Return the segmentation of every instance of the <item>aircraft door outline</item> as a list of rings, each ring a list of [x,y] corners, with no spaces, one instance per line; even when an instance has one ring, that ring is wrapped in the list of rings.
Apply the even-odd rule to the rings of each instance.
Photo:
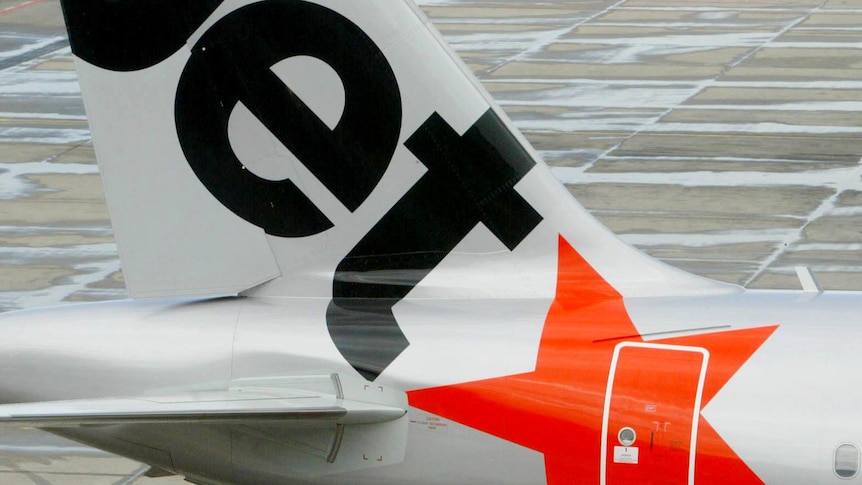
[[[650,370],[655,376],[663,376],[680,371],[675,368],[674,359],[684,358],[689,360],[687,374],[682,376],[687,382],[682,384],[680,389],[684,398],[684,414],[691,408],[691,421],[687,477],[687,485],[694,485],[695,470],[696,446],[702,396],[709,359],[709,353],[705,348],[635,342],[622,342],[615,347],[610,367],[603,411],[602,426],[600,476],[600,485],[615,485],[608,481],[609,470],[612,465],[608,463],[609,451],[613,450],[620,460],[614,464],[623,463],[627,466],[637,467],[644,454],[639,448],[652,451],[655,436],[652,432],[640,434],[636,443],[620,440],[620,443],[612,442],[623,429],[611,429],[612,403],[614,396],[614,387],[622,354],[627,349],[642,349],[651,355],[651,360],[655,360],[657,356],[665,356],[669,358],[668,365]],[[658,423],[658,431],[666,431],[675,424],[659,417],[651,422]],[[669,403],[644,404],[644,412],[650,412]],[[657,433],[660,439],[664,440],[664,433]],[[694,391],[693,400],[690,394],[688,390]],[[681,480],[673,483],[684,483]]]

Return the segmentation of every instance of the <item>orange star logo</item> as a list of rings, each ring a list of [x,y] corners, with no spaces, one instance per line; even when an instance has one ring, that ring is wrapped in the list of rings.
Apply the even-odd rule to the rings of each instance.
[[[557,291],[545,324],[534,372],[409,392],[410,405],[545,454],[547,483],[600,483],[605,461],[607,484],[613,485],[612,473],[625,475],[641,484],[687,483],[692,469],[697,485],[734,483],[744,485],[763,483],[699,413],[774,331],[777,326],[707,333],[648,342],[658,350],[635,352],[626,356],[614,354],[621,342],[634,349],[645,342],[630,319],[621,296],[564,240],[560,237]],[[614,455],[618,447],[617,429],[610,422],[629,420],[637,426],[639,458],[632,458],[629,447]],[[677,352],[679,358],[655,359],[665,349],[695,349],[699,352]],[[689,379],[692,398],[684,396],[679,379]],[[668,471],[680,475],[679,481],[667,481]],[[640,396],[629,395],[628,388],[640,388]],[[612,367],[617,375],[609,387]],[[639,460],[639,467],[625,461]],[[603,424],[609,427],[603,437]]]

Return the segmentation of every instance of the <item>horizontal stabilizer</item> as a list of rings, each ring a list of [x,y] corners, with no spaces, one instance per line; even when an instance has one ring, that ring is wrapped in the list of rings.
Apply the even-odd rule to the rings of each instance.
[[[4,405],[0,406],[0,426],[55,428],[95,425],[139,424],[228,424],[235,423],[250,424],[277,421],[284,425],[286,421],[305,422],[330,422],[342,424],[361,424],[380,423],[395,420],[406,414],[406,410],[401,408],[341,399],[336,396],[302,391],[272,389],[213,391],[150,397],[56,401]]]

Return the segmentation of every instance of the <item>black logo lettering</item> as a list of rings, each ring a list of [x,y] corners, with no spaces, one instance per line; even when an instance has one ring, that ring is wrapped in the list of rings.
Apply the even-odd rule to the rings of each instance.
[[[302,0],[266,0],[245,5],[221,19],[196,43],[180,80],[176,95],[175,120],[181,147],[192,170],[212,195],[236,215],[278,237],[303,237],[331,229],[332,223],[291,180],[269,181],[247,171],[230,146],[227,122],[240,102],[351,211],[355,211],[374,190],[392,160],[400,136],[402,113],[400,92],[394,73],[380,49],[357,25],[330,9]],[[536,164],[492,109],[488,111],[461,137],[435,112],[404,144],[429,169],[338,265],[333,283],[333,298],[326,313],[328,331],[340,352],[357,371],[372,381],[410,345],[391,311],[480,223],[513,251],[543,219],[513,188]],[[63,0],[74,53],[94,65],[117,71],[139,70],[157,64],[176,52],[224,0],[152,0],[136,3],[107,0]],[[275,64],[294,56],[310,56],[325,62],[339,75],[345,90],[345,109],[337,126],[331,130],[270,70]]]
[[[237,215],[275,236],[296,237],[312,235],[331,228],[332,224],[325,216],[291,180],[269,181],[245,170],[230,146],[227,129],[230,114],[240,102],[332,192],[349,210],[354,211],[371,193],[388,167],[397,145],[401,126],[401,99],[395,76],[381,51],[359,27],[332,10],[304,1],[273,0],[251,4],[229,14],[209,29],[196,45],[180,80],[176,100],[176,125],[186,159],[199,179],[218,200]],[[293,56],[310,56],[321,60],[333,68],[343,83],[346,97],[343,115],[335,129],[331,130],[269,69],[277,63]]]
[[[102,0],[61,0],[73,51],[77,56],[96,66],[113,71],[136,71],[158,64],[179,50],[186,42],[189,37],[224,0],[156,0],[134,1]]]
[[[514,189],[514,185],[536,164],[493,111],[489,110],[461,137],[435,112],[405,144],[429,170],[338,265],[333,285],[333,299],[328,308],[327,321],[331,337],[347,361],[367,379],[373,380],[409,345],[392,312],[392,308],[438,265],[475,226],[482,223],[512,251],[543,219]]]
[[[243,7],[223,18],[199,40],[181,78],[176,101],[176,124],[183,150],[192,169],[212,194],[235,214],[277,236],[294,237],[310,235],[332,228],[332,224],[290,180],[271,182],[245,170],[230,147],[227,130],[230,113],[241,102],[350,210],[355,210],[373,191],[391,161],[400,132],[401,118],[400,92],[393,71],[377,46],[354,24],[331,10],[303,1],[273,0]],[[367,379],[374,379],[409,346],[391,309],[430,273],[474,227],[482,222],[509,249],[515,249],[543,218],[513,189],[535,163],[491,109],[461,137],[436,113],[409,138],[405,145],[429,170],[393,207],[338,265],[333,284],[333,299],[327,310],[327,327],[336,346],[348,362]],[[330,129],[269,69],[280,60],[301,55],[316,57],[331,66],[341,78],[347,99],[344,113],[335,131]]]

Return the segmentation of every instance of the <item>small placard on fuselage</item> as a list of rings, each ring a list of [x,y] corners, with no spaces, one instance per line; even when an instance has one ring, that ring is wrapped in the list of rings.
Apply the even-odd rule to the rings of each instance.
[[[614,457],[613,459],[614,463],[629,464],[638,464],[638,451],[639,451],[637,447],[614,446]]]

